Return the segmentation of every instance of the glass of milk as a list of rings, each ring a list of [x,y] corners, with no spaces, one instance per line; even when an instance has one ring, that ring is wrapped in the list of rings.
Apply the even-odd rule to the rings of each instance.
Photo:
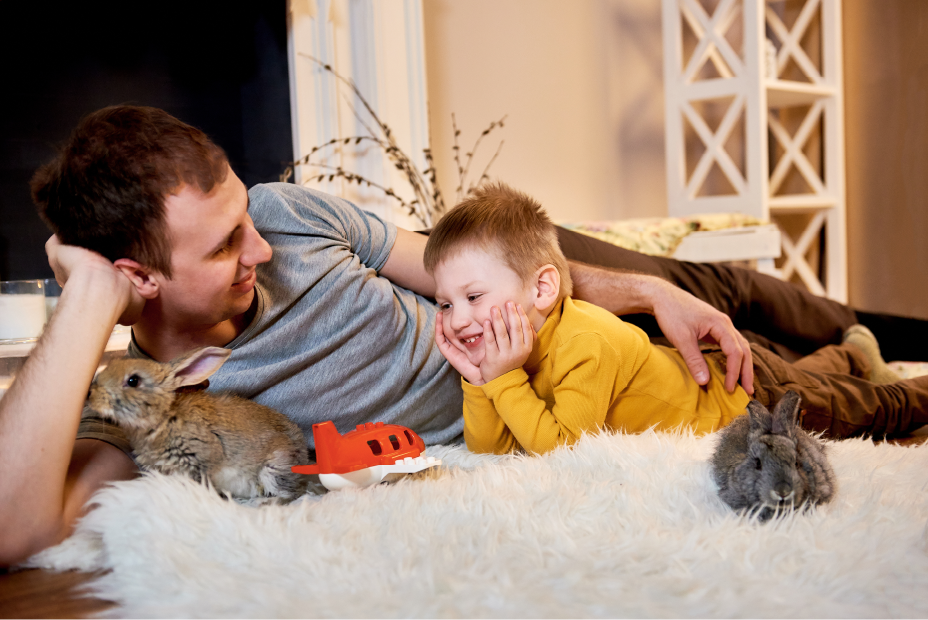
[[[0,281],[0,341],[35,339],[40,335],[46,322],[46,306],[44,284],[42,280],[19,280],[17,281]]]
[[[52,314],[56,308],[62,292],[62,288],[54,278],[43,280],[46,310],[46,321],[50,320]]]

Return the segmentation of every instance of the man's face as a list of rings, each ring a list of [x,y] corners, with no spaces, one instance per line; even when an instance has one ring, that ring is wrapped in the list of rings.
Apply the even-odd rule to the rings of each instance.
[[[491,308],[499,307],[507,329],[510,328],[505,303],[509,301],[522,305],[529,319],[534,322],[540,317],[534,306],[534,290],[521,281],[520,277],[501,260],[493,254],[477,249],[467,249],[439,263],[435,268],[436,300],[440,308],[443,332],[452,345],[465,353],[472,364],[479,366],[485,356],[484,335],[484,321],[491,320]]]
[[[246,188],[230,168],[224,181],[216,186],[206,195],[197,188],[184,185],[179,192],[166,198],[165,203],[167,224],[172,244],[172,280],[156,274],[160,287],[159,298],[164,318],[180,329],[206,328],[246,312],[253,301],[257,265],[271,260],[272,249],[256,230],[248,213],[249,200]]]

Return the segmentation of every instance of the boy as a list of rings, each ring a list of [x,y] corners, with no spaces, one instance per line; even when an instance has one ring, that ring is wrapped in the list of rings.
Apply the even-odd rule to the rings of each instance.
[[[731,394],[724,389],[724,361],[717,350],[706,349],[712,380],[703,388],[692,378],[681,355],[674,349],[651,344],[645,332],[600,308],[570,297],[572,282],[552,224],[536,201],[502,184],[487,186],[448,213],[430,234],[424,257],[426,269],[434,276],[441,319],[436,322],[435,340],[440,350],[463,377],[465,438],[470,451],[506,453],[519,449],[540,454],[603,428],[633,432],[689,426],[699,433],[714,432],[742,413],[751,397],[739,385]],[[904,433],[928,422],[928,377],[879,385],[868,380],[876,366],[890,380],[871,333],[856,327],[849,330],[845,344],[828,347],[791,365],[759,348],[754,348],[755,396],[768,407],[791,388],[803,397],[803,426],[838,437],[867,432],[875,434]]]

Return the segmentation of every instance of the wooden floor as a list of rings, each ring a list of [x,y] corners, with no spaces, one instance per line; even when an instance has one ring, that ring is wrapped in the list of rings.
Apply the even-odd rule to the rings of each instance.
[[[68,572],[58,573],[51,571],[35,569],[11,573],[0,573],[0,618],[86,618],[100,613],[112,607],[112,603],[82,595],[79,590],[81,586],[95,577],[95,573]]]

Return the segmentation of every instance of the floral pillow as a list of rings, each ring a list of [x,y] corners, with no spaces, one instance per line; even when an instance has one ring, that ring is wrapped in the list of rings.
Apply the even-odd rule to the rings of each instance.
[[[767,224],[758,218],[737,213],[717,213],[678,218],[645,218],[605,221],[565,222],[559,223],[562,227],[579,232],[624,248],[652,255],[671,256],[683,238],[694,231],[707,231]]]
[[[928,375],[928,362],[891,362],[888,364],[892,370],[896,372],[902,379],[905,379]]]

